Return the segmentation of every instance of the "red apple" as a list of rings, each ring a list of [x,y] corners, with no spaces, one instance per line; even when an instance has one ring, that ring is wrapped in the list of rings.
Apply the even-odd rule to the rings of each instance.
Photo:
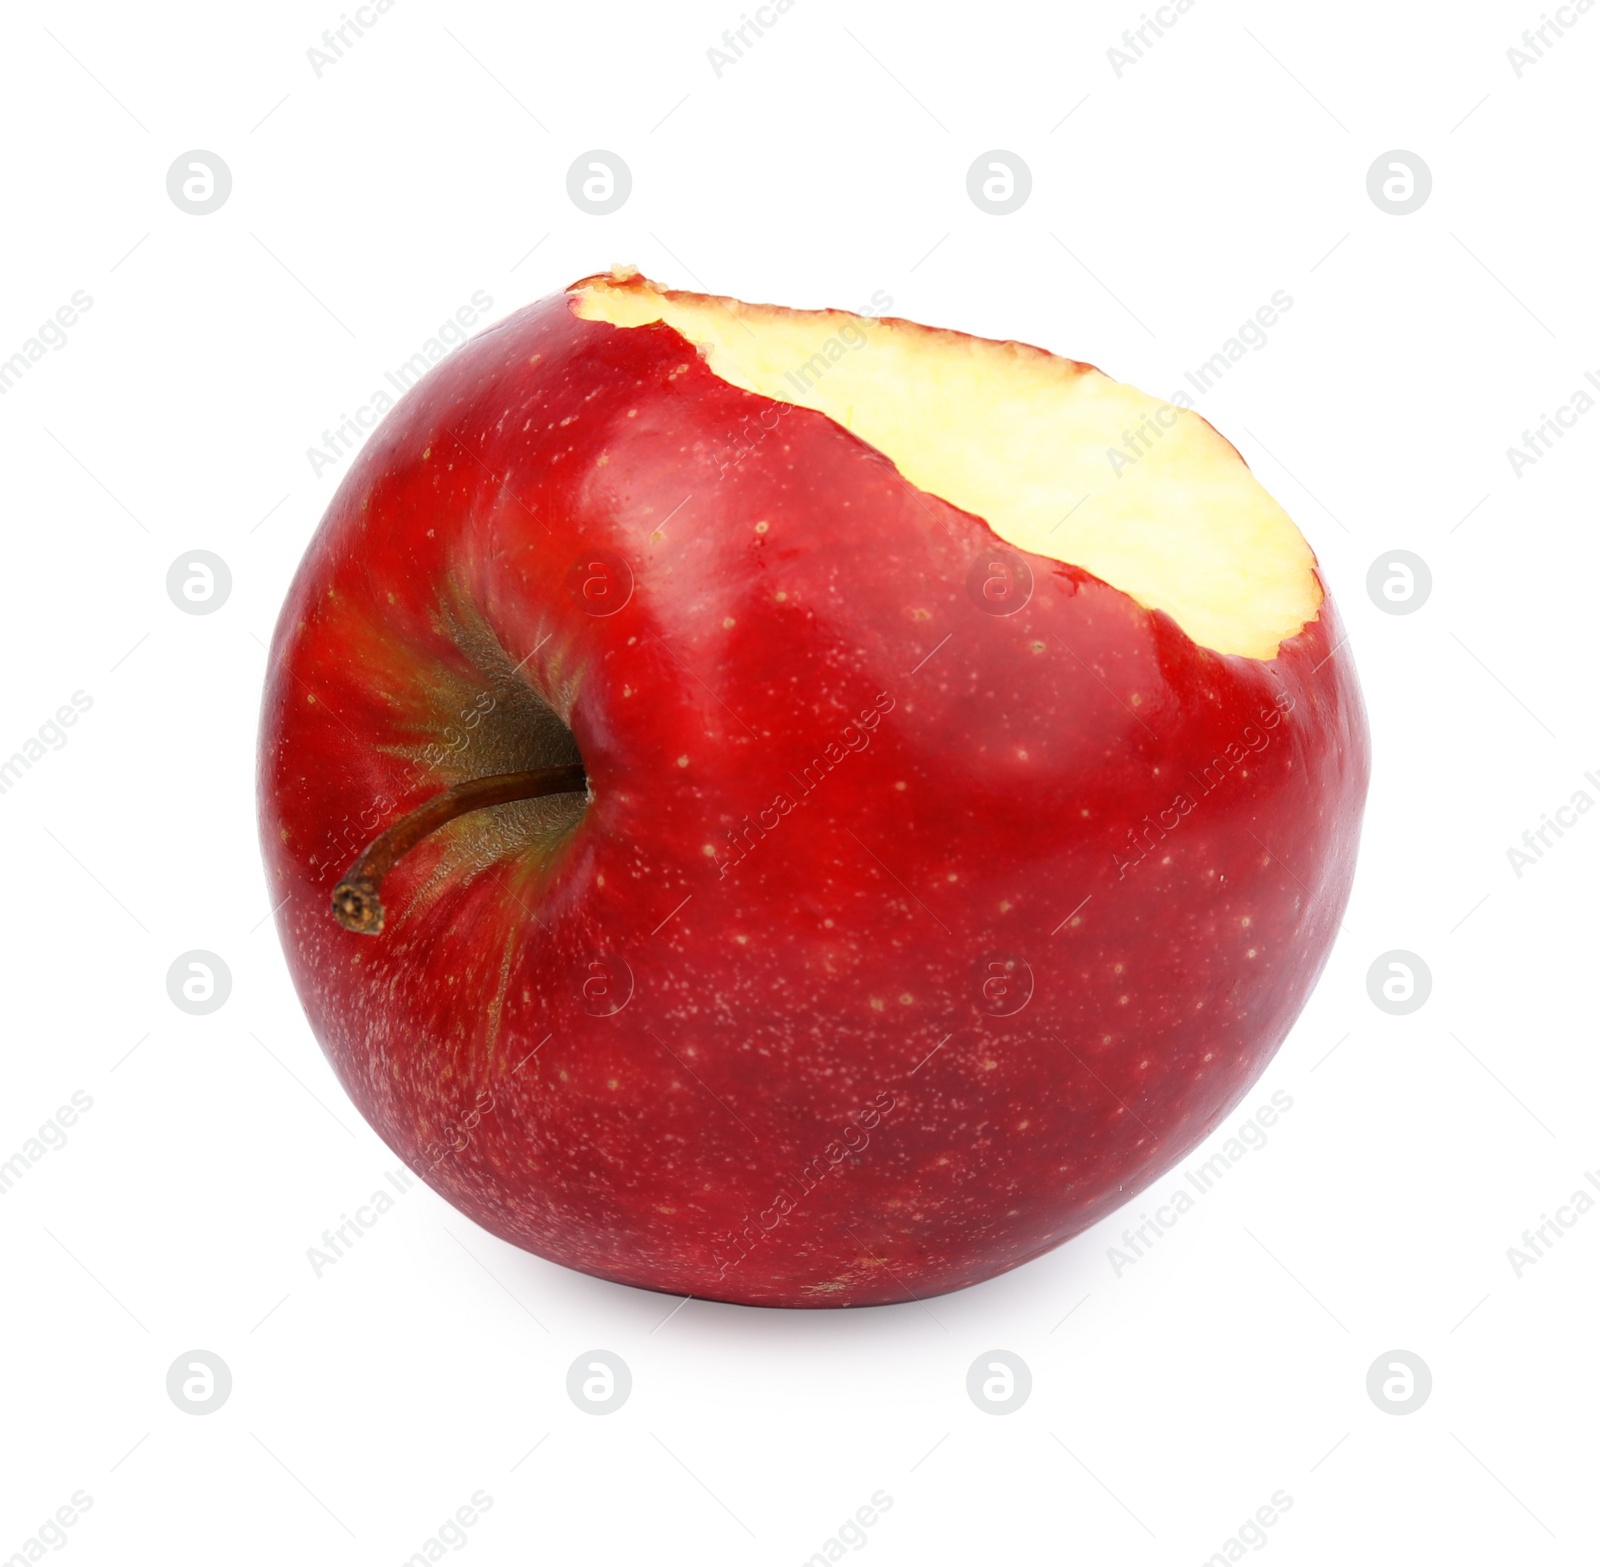
[[[521,310],[441,363],[389,415],[350,470],[302,564],[273,639],[259,756],[262,833],[280,931],[309,1020],[346,1089],[381,1138],[444,1197],[497,1236],[575,1269],[640,1287],[758,1305],[843,1306],[899,1301],[966,1286],[1037,1257],[1108,1214],[1190,1152],[1236,1105],[1285,1037],[1324,964],[1350,886],[1369,765],[1364,715],[1348,652],[1307,544],[1229,444],[1202,419],[1040,349],[835,312],[799,312],[673,292],[618,271]]]

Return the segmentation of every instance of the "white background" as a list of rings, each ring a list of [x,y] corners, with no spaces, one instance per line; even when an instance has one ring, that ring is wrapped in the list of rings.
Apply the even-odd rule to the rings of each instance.
[[[477,1490],[494,1499],[461,1548],[472,1563],[804,1563],[877,1490],[894,1499],[859,1547],[873,1562],[1202,1563],[1278,1490],[1294,1499],[1259,1549],[1277,1562],[1592,1560],[1600,1210],[1517,1278],[1506,1252],[1600,1167],[1592,962],[1599,817],[1588,815],[1518,877],[1505,852],[1599,770],[1593,637],[1598,409],[1518,478],[1506,450],[1600,369],[1592,154],[1600,11],[1587,12],[1519,79],[1507,57],[1537,6],[1196,4],[1120,77],[1107,58],[1139,4],[971,8],[798,2],[720,78],[707,58],[739,6],[397,4],[319,78],[306,54],[340,15],[327,5],[13,6],[4,20],[2,359],[81,288],[94,305],[0,400],[6,651],[0,758],[81,690],[93,706],[0,800],[5,972],[0,1161],[80,1090],[94,1106],[0,1198],[0,1556],[20,1549],[76,1490],[93,1498],[58,1549],[78,1563],[403,1563]],[[898,315],[1052,347],[1165,396],[1279,289],[1293,308],[1201,404],[1308,533],[1347,622],[1374,729],[1375,770],[1355,897],[1321,987],[1235,1122],[1282,1089],[1294,1108],[1152,1252],[1117,1276],[1107,1250],[1180,1176],[1051,1255],[992,1283],[921,1306],[784,1314],[674,1301],[577,1276],[496,1242],[420,1186],[320,1279],[306,1252],[397,1165],[342,1095],[301,1015],[269,916],[254,827],[252,761],[266,641],[293,570],[348,461],[314,475],[307,453],[480,288],[498,316],[620,260],[664,282],[798,305],[861,306],[883,289]],[[167,999],[168,965],[194,947],[226,958],[234,990],[213,1015],[188,1017]],[[628,162],[634,192],[614,216],[584,214],[566,196],[568,165],[598,147]],[[1428,1004],[1397,1018],[1368,1000],[1368,965],[1392,947],[1419,953],[1434,976]],[[168,565],[198,547],[229,563],[233,592],[216,614],[182,615],[166,595]],[[614,1415],[584,1414],[564,1391],[568,1365],[598,1347],[632,1367],[633,1395]],[[1368,199],[1367,168],[1391,148],[1426,160],[1434,191],[1419,212],[1395,217]],[[187,149],[218,153],[234,177],[226,205],[197,217],[168,199],[166,170]],[[1365,590],[1369,566],[1397,548],[1429,563],[1433,594],[1413,615],[1382,614]],[[1034,1390],[1015,1414],[985,1414],[966,1395],[968,1366],[994,1348],[1026,1360]],[[992,148],[1027,161],[1032,198],[1001,218],[968,200],[967,168]],[[232,1368],[228,1403],[197,1417],[168,1399],[168,1365],[198,1347]],[[1398,1348],[1427,1362],[1432,1396],[1403,1417],[1368,1398],[1368,1366]]]

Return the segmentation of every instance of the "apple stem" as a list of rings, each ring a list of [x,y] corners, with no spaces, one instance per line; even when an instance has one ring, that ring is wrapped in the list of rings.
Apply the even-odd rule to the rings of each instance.
[[[588,783],[581,763],[491,776],[467,781],[444,791],[393,823],[368,846],[333,890],[332,907],[333,915],[345,929],[375,936],[384,928],[385,911],[379,896],[382,881],[395,864],[419,842],[440,827],[466,813],[493,806],[550,795],[583,791]]]

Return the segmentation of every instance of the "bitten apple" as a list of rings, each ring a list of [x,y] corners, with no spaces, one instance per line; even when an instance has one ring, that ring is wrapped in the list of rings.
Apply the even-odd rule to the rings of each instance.
[[[1182,1158],[1235,1106],[1285,1037],[1325,962],[1350,885],[1368,773],[1367,729],[1349,655],[1309,546],[1229,443],[1201,418],[1041,349],[835,311],[795,311],[673,291],[624,270],[586,280],[497,324],[432,371],[384,421],[346,477],[302,563],[274,636],[259,755],[262,833],[279,928],[311,1025],[359,1110],[403,1161],[494,1235],[578,1270],[650,1289],[761,1305],[846,1306],[907,1300],[971,1284],[1035,1258],[1105,1216]]]

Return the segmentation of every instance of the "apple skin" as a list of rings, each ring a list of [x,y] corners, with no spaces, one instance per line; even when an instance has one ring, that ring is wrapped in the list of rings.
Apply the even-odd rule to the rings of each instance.
[[[1086,571],[1003,545],[1032,570],[1032,596],[1012,614],[985,613],[968,579],[998,542],[982,520],[911,487],[885,457],[827,418],[723,383],[672,328],[583,321],[562,294],[525,309],[465,345],[405,396],[354,461],[300,567],[272,641],[259,760],[260,828],[281,938],[310,1023],[346,1090],[383,1141],[450,1202],[496,1236],[577,1270],[657,1291],[768,1306],[855,1306],[930,1297],[1015,1268],[1104,1218],[1191,1151],[1240,1101],[1285,1037],[1324,965],[1351,883],[1369,767],[1365,712],[1331,602],[1269,662],[1215,654]],[[332,886],[378,829],[459,779],[508,769],[530,686],[568,721],[591,780],[582,820],[553,853],[505,850],[518,805],[464,817],[411,852],[384,884],[389,925],[377,938],[344,931],[329,914]],[[728,836],[749,818],[742,858]]]

